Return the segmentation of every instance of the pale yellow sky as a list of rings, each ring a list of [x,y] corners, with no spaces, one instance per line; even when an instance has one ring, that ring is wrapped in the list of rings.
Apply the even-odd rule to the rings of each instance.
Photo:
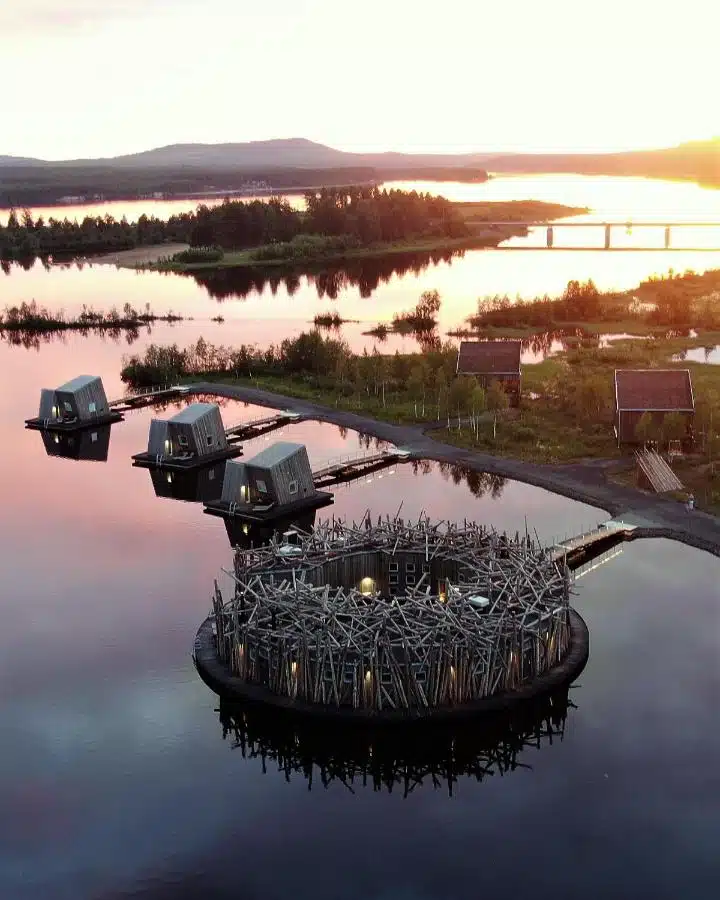
[[[348,150],[458,151],[479,150],[603,150],[667,145],[720,133],[716,0],[605,0],[591,3],[584,0],[366,0],[152,0],[0,0],[0,57],[5,75],[0,130],[0,152],[54,159],[114,155],[177,142],[216,142],[302,136]]]

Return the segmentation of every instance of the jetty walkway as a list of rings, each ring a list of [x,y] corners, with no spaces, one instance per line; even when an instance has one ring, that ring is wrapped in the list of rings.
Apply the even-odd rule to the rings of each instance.
[[[275,409],[291,410],[306,418],[327,422],[387,441],[408,452],[412,459],[428,459],[460,466],[476,471],[494,474],[537,486],[606,511],[615,520],[634,526],[632,538],[664,537],[676,540],[720,556],[720,517],[697,510],[690,512],[679,502],[607,481],[606,470],[613,464],[601,459],[562,465],[544,465],[506,458],[447,444],[432,438],[427,425],[399,425],[380,421],[373,418],[248,386],[200,382],[187,386],[187,393],[211,394]]]

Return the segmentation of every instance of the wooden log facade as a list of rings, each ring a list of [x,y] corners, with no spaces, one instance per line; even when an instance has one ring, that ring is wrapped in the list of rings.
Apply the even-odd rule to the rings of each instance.
[[[378,712],[390,710],[425,710],[467,703],[520,686],[560,663],[570,644],[568,569],[527,537],[511,539],[469,522],[461,527],[422,519],[412,524],[395,517],[373,525],[367,519],[359,526],[331,520],[302,533],[294,546],[273,541],[268,547],[236,552],[232,596],[225,598],[216,582],[213,606],[218,656],[234,676],[292,700]]]

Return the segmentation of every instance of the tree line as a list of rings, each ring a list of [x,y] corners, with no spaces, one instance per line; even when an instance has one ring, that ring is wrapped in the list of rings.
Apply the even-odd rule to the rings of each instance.
[[[213,208],[201,203],[194,212],[182,213],[163,220],[145,215],[130,224],[124,216],[119,222],[111,216],[87,216],[80,221],[34,218],[30,210],[10,211],[7,224],[0,227],[0,259],[21,261],[39,257],[83,255],[172,242],[187,242],[193,247],[217,247],[223,250],[237,250],[289,242],[301,235],[320,235],[354,240],[360,244],[395,241],[426,236],[462,236],[467,233],[466,225],[448,200],[423,193],[360,187],[344,189],[325,189],[305,195],[307,211],[296,210],[284,199],[273,197],[266,202],[227,200]]]

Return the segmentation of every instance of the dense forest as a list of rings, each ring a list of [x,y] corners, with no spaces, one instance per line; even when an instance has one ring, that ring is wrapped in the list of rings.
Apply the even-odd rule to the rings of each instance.
[[[115,251],[160,243],[187,242],[193,247],[216,247],[226,250],[237,250],[290,241],[301,235],[345,236],[361,244],[387,242],[423,236],[461,237],[467,233],[466,225],[448,200],[428,194],[381,189],[373,186],[342,189],[324,189],[306,194],[306,213],[293,209],[286,200],[271,197],[267,202],[228,200],[217,206],[199,205],[195,212],[176,215],[165,221],[144,215],[136,222],[118,221],[109,216],[86,217],[81,221],[34,218],[29,210],[11,212],[6,226],[0,226],[0,259],[22,261],[41,257],[72,256]]]
[[[408,166],[389,170],[363,165],[328,168],[289,168],[254,167],[250,169],[229,166],[213,169],[207,167],[179,165],[169,167],[125,168],[108,164],[63,165],[10,163],[0,166],[0,207],[48,206],[66,203],[65,197],[81,198],[87,201],[136,200],[159,194],[171,198],[230,194],[241,191],[247,193],[255,191],[298,192],[313,187],[379,183],[385,180],[408,179],[475,182],[487,180],[487,174],[483,168],[460,166]]]

